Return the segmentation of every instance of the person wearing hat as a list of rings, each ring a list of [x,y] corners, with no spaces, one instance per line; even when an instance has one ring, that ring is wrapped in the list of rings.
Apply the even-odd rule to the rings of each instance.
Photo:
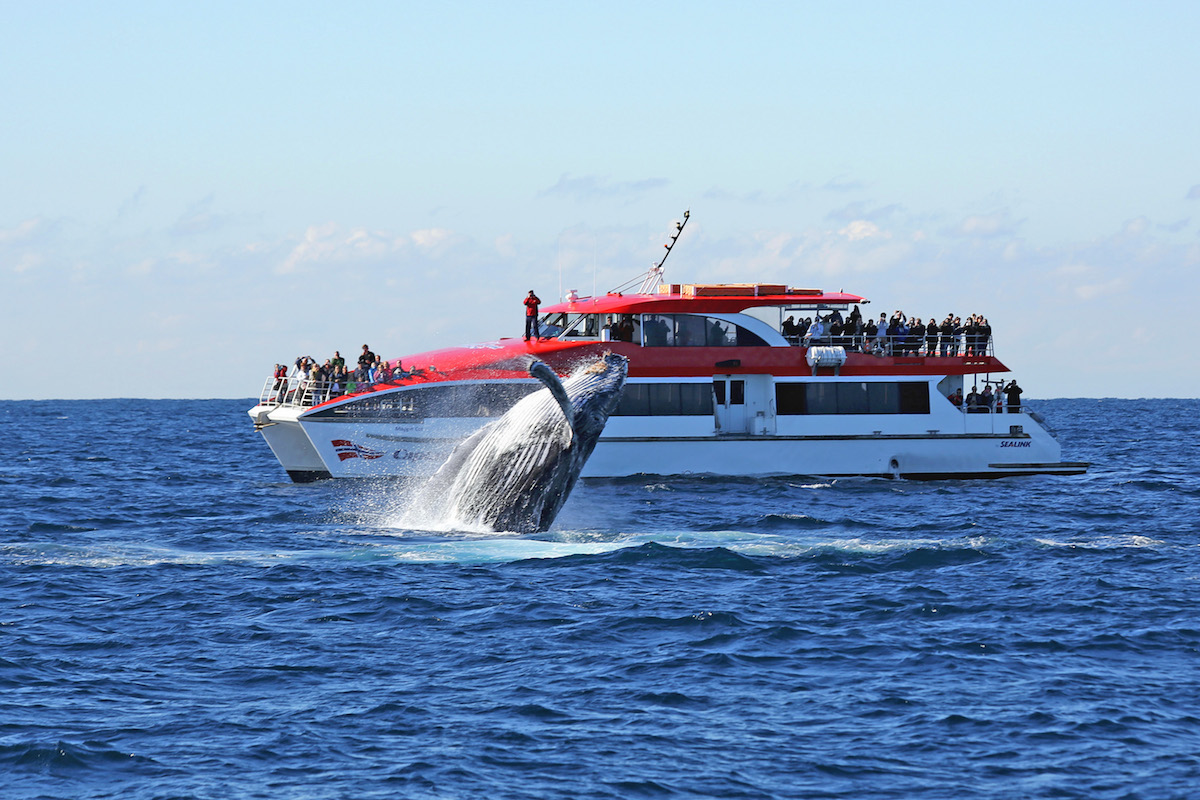
[[[537,338],[537,318],[540,301],[533,290],[529,290],[528,294],[524,301],[525,309],[525,327],[524,340],[529,341],[532,336]]]

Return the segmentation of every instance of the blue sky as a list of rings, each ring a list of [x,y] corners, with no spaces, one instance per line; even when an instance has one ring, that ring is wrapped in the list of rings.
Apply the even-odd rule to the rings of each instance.
[[[693,217],[667,267],[673,282],[766,281],[849,291],[870,297],[875,314],[899,308],[918,316],[984,313],[996,329],[998,352],[1032,397],[1200,397],[1189,315],[1200,299],[1200,3],[603,3],[204,3],[0,3],[0,289],[3,343],[15,364],[0,381],[0,397],[248,397],[257,393],[274,362],[357,351],[364,341],[385,357],[520,333],[521,300],[529,287],[549,301],[562,287],[606,291],[658,260],[672,220],[690,208]]]

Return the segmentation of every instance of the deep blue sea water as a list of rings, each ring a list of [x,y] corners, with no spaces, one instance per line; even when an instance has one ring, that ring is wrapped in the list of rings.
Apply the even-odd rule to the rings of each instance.
[[[975,481],[637,479],[580,484],[549,534],[520,537],[406,531],[394,484],[290,484],[245,415],[251,401],[0,401],[0,798],[1031,798],[1187,798],[1200,796],[1200,400],[1066,400],[1033,402],[1063,442],[1065,459],[1093,462],[1088,475]]]

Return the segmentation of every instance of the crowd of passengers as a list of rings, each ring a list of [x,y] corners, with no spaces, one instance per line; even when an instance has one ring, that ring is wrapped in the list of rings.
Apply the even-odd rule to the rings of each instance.
[[[970,392],[964,397],[962,389],[958,389],[947,398],[954,405],[970,413],[981,413],[990,412],[994,406],[996,413],[1002,413],[1007,397],[1008,413],[1019,413],[1021,406],[1020,398],[1023,391],[1015,380],[1011,380],[1006,386],[1003,381],[996,381],[996,387],[994,391],[991,382],[987,382],[983,391],[979,392],[977,386],[973,386]]]
[[[303,400],[310,389],[320,393],[320,400],[336,397],[380,383],[408,377],[410,373],[405,370],[398,359],[393,367],[372,352],[368,345],[364,343],[355,368],[349,369],[339,351],[320,365],[310,356],[301,356],[296,359],[290,376],[287,365],[275,364],[273,389],[278,393],[286,392],[287,399]]]
[[[987,353],[992,335],[991,327],[982,315],[970,315],[964,325],[960,316],[947,315],[940,324],[931,316],[926,323],[919,317],[910,318],[898,309],[890,318],[882,312],[877,320],[864,318],[856,305],[845,319],[837,309],[823,318],[819,313],[815,319],[807,317],[797,322],[791,315],[782,323],[781,332],[790,343],[807,346],[832,345],[876,355],[917,355],[936,356],[983,355]]]

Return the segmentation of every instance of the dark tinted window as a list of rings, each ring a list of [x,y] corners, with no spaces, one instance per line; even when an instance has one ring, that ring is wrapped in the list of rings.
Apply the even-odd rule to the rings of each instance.
[[[645,384],[627,382],[624,387],[623,393],[617,408],[614,412],[613,416],[650,416],[650,399],[649,385]]]
[[[710,385],[706,384],[686,383],[688,384],[679,384],[681,407],[679,412],[683,415],[711,415],[713,411],[713,394]]]
[[[730,380],[729,403],[732,405],[741,405],[745,403],[745,397],[744,393],[745,385],[745,380]]]
[[[644,326],[645,346],[707,346],[712,347],[735,346],[766,346],[766,342],[757,335],[728,321],[696,315],[683,314],[646,315]]]
[[[929,414],[928,384],[922,382],[862,382],[782,383],[776,384],[776,412],[781,415],[826,414]]]
[[[399,392],[369,396],[341,406],[320,412],[317,416],[413,420],[434,417],[497,417],[502,415],[519,400],[529,394],[542,388],[542,383],[467,384],[446,386],[430,386]]]
[[[806,392],[806,384],[796,383],[778,383],[776,387],[776,397],[777,413],[781,415],[798,415],[807,413]]]
[[[678,414],[680,406],[679,383],[655,383],[649,385],[650,406],[652,414]]]
[[[679,383],[627,383],[620,402],[613,416],[652,416],[711,415],[713,411],[712,389],[709,384]]]

